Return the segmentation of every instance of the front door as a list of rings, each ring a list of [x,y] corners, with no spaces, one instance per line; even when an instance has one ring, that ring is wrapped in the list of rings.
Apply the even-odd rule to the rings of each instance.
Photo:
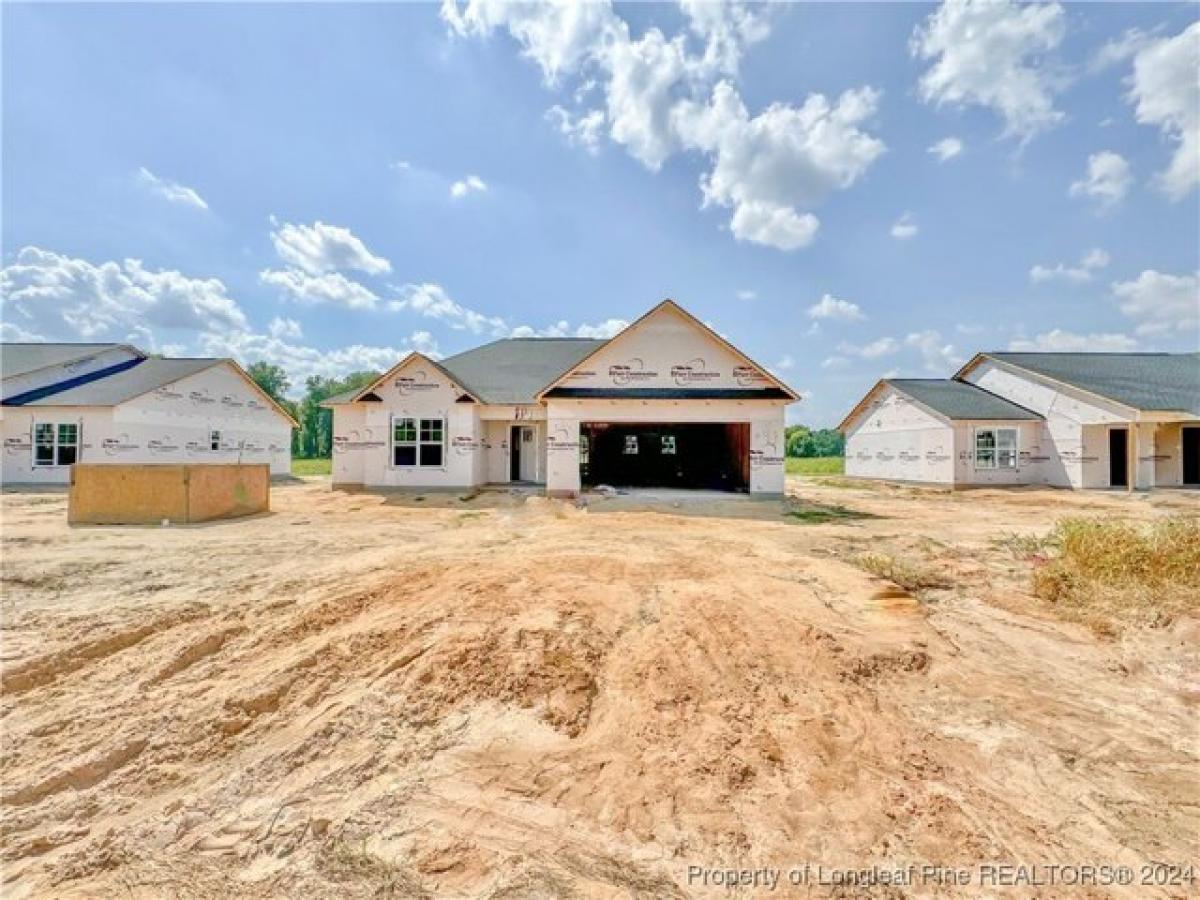
[[[1128,454],[1127,450],[1128,430],[1123,428],[1114,428],[1109,430],[1109,445],[1110,487],[1128,487]]]
[[[519,426],[514,426],[510,428],[510,437],[509,441],[510,453],[510,471],[509,473],[510,481],[517,481],[521,480],[521,434],[522,428]]]
[[[518,430],[520,447],[518,468],[519,480],[526,481],[537,481],[537,465],[538,457],[535,436],[535,428],[531,426],[521,426]]]
[[[1200,428],[1182,428],[1183,484],[1188,485],[1200,485]]]

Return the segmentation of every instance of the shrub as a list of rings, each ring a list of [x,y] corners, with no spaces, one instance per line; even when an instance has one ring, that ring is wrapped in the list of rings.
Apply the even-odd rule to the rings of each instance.
[[[945,576],[929,567],[897,559],[889,555],[867,553],[856,558],[852,561],[860,568],[877,576],[891,581],[908,592],[913,592],[932,589],[947,589],[953,586],[953,582]]]
[[[1156,625],[1166,624],[1181,613],[1200,609],[1200,519],[1176,517],[1160,520],[1144,528],[1126,522],[1095,519],[1070,519],[1059,521],[1047,544],[1057,547],[1057,553],[1033,571],[1033,589],[1036,596],[1057,606],[1066,616],[1089,624],[1101,631],[1112,631],[1117,621]]]

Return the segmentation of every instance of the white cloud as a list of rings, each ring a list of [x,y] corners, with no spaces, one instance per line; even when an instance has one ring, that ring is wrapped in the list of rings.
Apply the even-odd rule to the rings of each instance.
[[[937,157],[940,162],[945,162],[958,156],[963,152],[964,144],[959,138],[951,136],[943,139],[935,143],[929,147],[927,152]]]
[[[1175,275],[1145,269],[1136,279],[1113,283],[1112,290],[1124,314],[1138,321],[1135,331],[1140,335],[1163,335],[1176,332],[1195,334],[1200,327],[1200,272],[1195,274]]]
[[[820,224],[813,214],[800,211],[819,203],[830,191],[851,187],[884,151],[883,143],[858,128],[876,111],[879,93],[868,87],[844,92],[832,106],[822,94],[810,94],[800,108],[777,103],[751,118],[736,90],[726,81],[717,85],[708,104],[685,100],[675,108],[672,118],[684,144],[712,155],[712,170],[700,180],[705,204],[734,208],[730,226],[736,238],[792,251],[811,242]]]
[[[291,395],[299,397],[307,377],[339,378],[356,371],[384,372],[397,363],[411,349],[422,349],[419,345],[428,334],[424,332],[416,332],[399,347],[356,344],[334,349],[320,349],[290,342],[284,338],[247,331],[219,333],[204,333],[199,340],[199,353],[210,356],[232,357],[244,365],[259,361],[280,365],[288,374],[291,385]]]
[[[1132,177],[1129,164],[1121,155],[1111,151],[1102,151],[1089,156],[1087,175],[1082,179],[1071,184],[1069,194],[1074,197],[1082,196],[1097,201],[1101,209],[1107,209],[1120,202],[1126,195],[1132,183]]]
[[[795,359],[790,355],[783,355],[776,364],[775,368],[781,371],[787,371],[793,369],[795,365]]]
[[[368,288],[336,272],[315,275],[293,268],[283,270],[264,270],[260,272],[260,281],[278,288],[291,298],[303,304],[312,305],[327,303],[351,309],[374,309],[378,302],[378,297]]]
[[[907,240],[917,235],[919,230],[918,226],[912,213],[906,211],[893,225],[890,230],[891,236],[898,240]]]
[[[824,359],[820,366],[825,369],[837,369],[844,368],[850,361],[843,356],[831,356]]]
[[[605,119],[603,111],[595,109],[576,116],[559,105],[554,105],[546,113],[547,120],[553,123],[570,145],[583,147],[590,153],[598,153],[599,145],[604,133]]]
[[[723,4],[686,0],[682,3],[689,31],[671,37],[651,26],[637,40],[609,3],[555,4],[504,3],[499,0],[472,0],[463,8],[452,2],[444,2],[442,15],[456,34],[483,36],[504,27],[522,48],[522,53],[540,66],[547,85],[556,85],[563,76],[584,72],[589,76],[581,91],[586,94],[594,80],[603,88],[604,106],[575,117],[557,105],[548,114],[568,139],[593,150],[605,127],[609,138],[654,172],[675,153],[692,150],[707,156],[712,168],[700,181],[705,205],[731,208],[730,231],[738,239],[791,251],[811,243],[820,221],[808,210],[832,190],[849,188],[884,150],[883,143],[860,129],[875,112],[879,94],[869,87],[846,92],[832,105],[823,95],[810,95],[801,108],[775,102],[753,117],[728,79],[735,74],[744,47],[765,37],[769,30],[763,9],[740,3]],[[703,51],[692,52],[689,38],[699,38]]]
[[[527,325],[518,326],[512,329],[508,336],[516,338],[529,337],[566,337],[570,336],[597,339],[610,339],[629,325],[628,321],[621,319],[611,318],[595,324],[581,324],[573,330],[565,319],[539,330]]]
[[[1032,282],[1039,283],[1058,281],[1079,284],[1091,281],[1096,270],[1106,267],[1110,261],[1109,253],[1099,248],[1094,248],[1082,256],[1078,265],[1069,266],[1061,262],[1052,267],[1037,264],[1032,267],[1029,274]]]
[[[736,292],[737,299],[743,301],[751,301],[757,299],[758,295],[756,291],[748,289],[741,289]]]
[[[1124,61],[1135,55],[1154,39],[1154,32],[1149,33],[1137,28],[1129,28],[1119,38],[1108,41],[1094,54],[1088,66],[1089,70],[1094,73],[1098,72]]]
[[[900,349],[900,343],[891,337],[883,337],[865,345],[860,346],[844,343],[838,346],[839,353],[849,356],[858,356],[863,358],[872,359],[895,353]]]
[[[423,316],[439,320],[456,330],[468,330],[476,334],[487,332],[497,337],[505,336],[509,329],[501,317],[488,316],[462,306],[453,300],[442,286],[436,283],[406,284],[399,289],[400,297],[388,303],[391,310],[410,310]]]
[[[1039,57],[1060,45],[1065,31],[1063,7],[1056,3],[1023,4],[1007,0],[978,0],[963,2],[946,1],[915,30],[909,48],[916,58],[935,61],[919,80],[919,94],[925,102],[953,106],[979,105],[993,109],[1005,122],[1005,133],[1026,140],[1061,121],[1064,114],[1053,107],[1054,80]]]
[[[860,321],[866,318],[858,305],[850,301],[838,298],[827,293],[822,296],[821,301],[807,308],[807,315],[814,320],[821,319],[835,319],[847,321]]]
[[[471,174],[461,180],[453,182],[450,188],[450,193],[453,198],[461,198],[472,192],[486,192],[488,188],[487,184],[477,175]]]
[[[576,327],[575,336],[584,338],[603,339],[611,338],[627,327],[629,323],[624,319],[611,318],[595,324],[584,324]]]
[[[953,345],[943,341],[939,332],[930,329],[908,334],[905,339],[905,345],[918,350],[921,354],[926,370],[932,372],[944,372],[958,368],[964,361]]]
[[[21,332],[45,336],[49,339],[125,339],[129,334],[149,326],[177,331],[245,329],[247,321],[244,313],[219,279],[193,279],[171,270],[151,270],[135,259],[97,264],[34,247],[20,249],[13,263],[0,271],[0,309],[11,333]]]
[[[318,221],[310,225],[283,224],[270,234],[277,254],[287,263],[312,275],[351,269],[374,275],[391,272],[391,263],[386,259],[372,254],[360,239],[347,228],[329,225]],[[272,224],[278,224],[272,216]]]
[[[1141,47],[1134,56],[1129,98],[1135,107],[1135,115],[1139,123],[1158,127],[1166,138],[1177,145],[1169,167],[1157,176],[1158,184],[1173,201],[1181,200],[1200,184],[1200,53],[1200,22],[1196,22],[1174,37],[1156,40]]]
[[[298,339],[302,337],[302,330],[300,325],[296,320],[277,316],[271,322],[268,329],[271,336],[276,338],[287,339]]]
[[[1032,339],[1014,339],[1008,347],[1013,351],[1038,352],[1121,352],[1136,349],[1137,342],[1128,336],[1116,333],[1079,334],[1057,329],[1037,335]]]
[[[208,204],[195,190],[165,178],[156,175],[144,167],[139,167],[138,179],[155,193],[170,202],[191,206],[203,210],[208,210]]]

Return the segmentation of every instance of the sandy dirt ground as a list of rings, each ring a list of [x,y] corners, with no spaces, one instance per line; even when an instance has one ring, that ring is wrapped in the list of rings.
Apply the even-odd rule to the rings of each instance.
[[[731,896],[690,869],[822,867],[826,881],[842,868],[930,865],[1025,864],[1195,864],[1200,827],[1200,625],[1193,618],[1104,638],[1058,619],[1028,594],[1029,566],[995,542],[1006,533],[1042,534],[1062,515],[1140,519],[1199,512],[1196,494],[1121,495],[1028,490],[950,494],[791,480],[792,508],[840,507],[857,515],[820,524],[781,514],[779,505],[663,498],[647,511],[629,497],[593,498],[587,508],[502,494],[402,498],[332,492],[321,478],[275,486],[272,514],[240,521],[172,528],[68,528],[61,493],[3,494],[3,743],[0,834],[4,897],[349,897],[590,898]],[[928,884],[850,888],[785,884],[745,888],[733,896],[1195,896],[1196,887],[1007,889]],[[849,564],[863,550],[891,553],[938,569],[954,586],[913,597]]]

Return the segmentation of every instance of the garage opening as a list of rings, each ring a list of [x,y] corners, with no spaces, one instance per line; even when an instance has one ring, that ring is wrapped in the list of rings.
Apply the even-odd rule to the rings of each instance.
[[[745,492],[749,487],[750,463],[750,436],[748,423],[655,423],[582,423],[580,455],[581,481],[585,487],[605,484],[617,487],[664,487]]]

